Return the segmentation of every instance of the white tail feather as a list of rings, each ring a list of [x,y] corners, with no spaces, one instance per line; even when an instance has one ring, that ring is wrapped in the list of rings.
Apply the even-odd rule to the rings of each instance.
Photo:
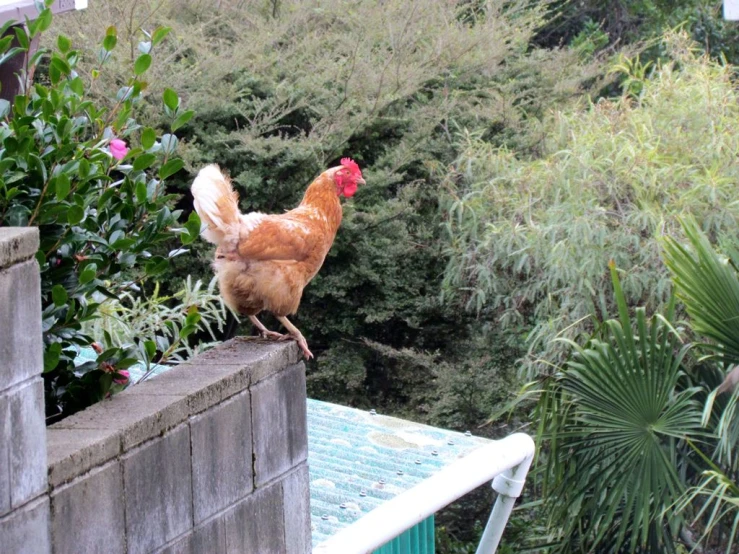
[[[227,237],[238,237],[239,231],[239,219],[238,198],[229,180],[216,165],[212,164],[201,169],[190,188],[194,198],[194,207],[202,222],[206,225],[206,230],[201,234],[205,239],[217,245],[221,244]]]

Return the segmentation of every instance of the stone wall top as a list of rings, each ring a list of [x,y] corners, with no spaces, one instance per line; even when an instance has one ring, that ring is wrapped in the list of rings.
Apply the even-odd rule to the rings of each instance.
[[[39,235],[38,228],[32,227],[0,227],[0,270],[21,261],[26,260],[34,256],[39,246]]]

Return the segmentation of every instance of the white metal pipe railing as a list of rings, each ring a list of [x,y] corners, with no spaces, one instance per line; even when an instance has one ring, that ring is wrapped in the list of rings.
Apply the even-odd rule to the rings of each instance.
[[[312,554],[369,554],[399,535],[477,487],[492,480],[498,496],[476,554],[493,554],[497,548],[515,500],[520,494],[535,451],[534,441],[527,435],[518,433],[486,445],[444,468],[438,473],[373,510],[314,549]]]

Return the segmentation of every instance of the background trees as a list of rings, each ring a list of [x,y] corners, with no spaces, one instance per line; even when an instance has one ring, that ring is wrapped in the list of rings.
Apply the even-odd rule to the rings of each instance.
[[[90,100],[100,115],[65,142],[68,153],[100,163],[95,188],[76,169],[68,182],[72,196],[49,194],[51,219],[73,206],[73,220],[41,234],[75,237],[68,248],[45,243],[42,262],[50,264],[45,302],[57,322],[68,316],[59,285],[91,321],[76,321],[75,336],[118,349],[83,370],[97,371],[76,408],[109,391],[98,387],[105,361],[122,370],[134,358],[159,361],[248,328],[228,320],[208,289],[191,283],[210,276],[208,245],[198,240],[187,188],[202,163],[219,162],[234,178],[245,210],[279,211],[294,205],[314,175],[346,154],[358,159],[369,184],[346,206],[346,219],[323,270],[307,290],[298,321],[318,356],[308,370],[311,395],[495,436],[525,425],[540,432],[542,455],[532,497],[541,501],[522,510],[509,535],[517,552],[529,538],[562,551],[659,551],[706,537],[705,545],[726,549],[736,512],[735,397],[711,395],[731,363],[727,339],[705,329],[732,325],[726,313],[695,315],[685,283],[709,283],[688,260],[693,251],[716,257],[700,233],[729,257],[718,266],[732,268],[736,222],[736,90],[733,65],[737,29],[721,21],[719,1],[427,2],[374,2],[141,0],[130,3],[97,2],[44,35],[57,52],[43,57],[25,114],[56,130],[75,101]],[[4,177],[2,224],[36,223],[10,215],[42,204],[41,170],[32,163],[26,196],[12,198],[13,178]],[[477,532],[469,505],[442,518],[441,546],[444,551],[468,551]],[[131,171],[115,165],[93,138],[107,128],[129,141]],[[50,369],[73,376],[71,343],[60,343],[52,325],[47,331]],[[703,333],[717,346],[719,358],[708,362],[699,347],[687,348]],[[530,382],[510,419],[492,418],[513,399],[524,382]],[[117,182],[122,194],[99,205],[110,182]],[[727,290],[711,285],[704,294],[722,293],[719,305],[730,309]],[[6,120],[6,129],[27,133],[40,146],[34,130]],[[51,89],[63,91],[63,102],[47,110]],[[184,163],[163,172],[175,150]],[[696,223],[685,233],[679,219],[691,216]],[[632,466],[622,465],[621,451],[633,453]],[[171,29],[165,40],[156,40],[154,29]],[[133,97],[117,97],[119,89],[133,86]],[[120,297],[106,300],[98,286]],[[151,235],[139,228],[159,222]]]

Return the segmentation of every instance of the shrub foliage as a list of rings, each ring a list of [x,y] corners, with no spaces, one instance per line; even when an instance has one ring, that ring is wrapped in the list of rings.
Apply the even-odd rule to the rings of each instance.
[[[44,346],[44,371],[48,417],[72,413],[109,394],[114,381],[125,382],[125,369],[142,357],[145,351],[153,355],[157,349],[144,343],[115,346],[109,333],[100,338],[98,359],[76,368],[73,362],[78,348],[94,344],[94,338],[83,330],[83,325],[97,317],[102,301],[132,291],[140,291],[147,278],[161,274],[180,249],[167,253],[167,247],[178,233],[185,242],[193,242],[200,230],[196,217],[177,232],[179,212],[171,210],[171,196],[165,192],[164,180],[180,169],[184,163],[174,155],[177,140],[172,133],[161,134],[136,122],[135,113],[146,83],[143,79],[154,51],[170,30],[158,27],[148,38],[108,109],[90,99],[90,93],[117,42],[116,27],[107,28],[98,54],[97,68],[86,81],[76,69],[82,55],[65,35],[59,35],[54,48],[38,50],[20,77],[25,89],[12,102],[0,101],[0,142],[0,225],[38,226],[42,240],[36,257],[41,269]],[[27,28],[14,27],[20,47],[11,47],[10,41],[1,41],[5,57],[26,52],[32,39],[47,29],[53,16],[47,6]],[[164,96],[164,104],[173,126],[180,115],[178,95],[169,90]],[[46,77],[32,84],[26,80],[40,62],[45,63]],[[190,323],[196,326],[199,315],[193,313]],[[133,145],[129,149],[120,140]]]
[[[450,259],[445,276],[445,289],[461,306],[499,321],[505,327],[526,333],[528,352],[524,366],[529,375],[563,359],[563,349],[554,337],[573,338],[592,329],[592,319],[609,307],[607,262],[612,258],[623,271],[624,295],[630,306],[642,305],[651,310],[664,306],[670,295],[670,280],[660,256],[659,237],[666,233],[680,235],[679,217],[692,214],[710,236],[737,227],[739,206],[734,200],[739,173],[734,154],[739,147],[735,126],[739,105],[731,69],[694,52],[686,37],[678,35],[668,40],[673,62],[662,64],[648,77],[638,63],[623,59],[615,68],[641,84],[636,98],[628,90],[620,98],[589,103],[575,110],[555,112],[542,154],[531,158],[491,143],[476,133],[464,136],[464,149],[448,179],[447,253]]]

